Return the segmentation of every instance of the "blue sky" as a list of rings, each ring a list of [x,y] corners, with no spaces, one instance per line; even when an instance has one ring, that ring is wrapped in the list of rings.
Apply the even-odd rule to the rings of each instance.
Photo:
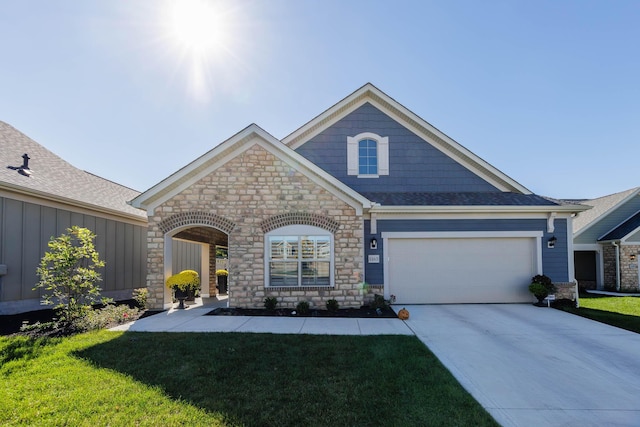
[[[480,157],[536,193],[559,198],[593,198],[640,186],[640,1],[562,1],[455,1],[257,0],[214,1],[217,38],[200,57],[178,37],[169,25],[171,1],[129,0],[0,0],[0,118],[78,167],[142,192],[253,122],[280,139],[369,81]]]

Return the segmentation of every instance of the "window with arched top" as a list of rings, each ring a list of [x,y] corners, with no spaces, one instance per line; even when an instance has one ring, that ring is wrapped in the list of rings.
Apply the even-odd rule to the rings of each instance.
[[[365,132],[352,137],[347,137],[347,161],[348,175],[356,175],[360,178],[374,178],[383,175],[389,175],[389,160],[388,137],[382,137],[376,134],[369,132]]]

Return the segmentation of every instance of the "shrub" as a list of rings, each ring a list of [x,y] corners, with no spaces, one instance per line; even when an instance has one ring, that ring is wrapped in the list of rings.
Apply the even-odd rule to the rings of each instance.
[[[100,275],[96,270],[105,266],[105,262],[100,259],[93,242],[95,235],[88,229],[74,226],[67,229],[67,233],[51,239],[48,243],[49,250],[43,256],[37,271],[40,281],[33,289],[44,289],[43,298],[43,304],[55,304],[54,309],[60,320],[64,324],[70,324],[90,311],[93,303],[109,303],[109,299],[100,296],[101,289],[97,284],[101,279]]]
[[[373,300],[369,303],[370,308],[375,309],[383,309],[388,307],[389,305],[388,301],[384,299],[383,295],[375,294]]]
[[[296,305],[296,309],[299,315],[307,315],[310,311],[310,304],[306,301],[301,301]]]
[[[548,276],[542,275],[537,275],[532,278],[531,284],[529,286],[529,290],[538,300],[540,302],[550,294],[554,290],[554,286],[551,280]]]
[[[277,306],[278,302],[276,297],[266,297],[264,301],[264,306],[267,310],[271,311],[275,310],[276,306]]]
[[[132,296],[135,301],[140,309],[146,309],[147,307],[148,295],[148,289],[146,288],[136,288],[138,289],[134,289]]]
[[[101,329],[125,323],[138,318],[139,316],[139,310],[136,308],[129,308],[126,304],[118,305],[109,304],[103,308],[94,310],[87,312],[85,316],[75,320],[74,325],[75,329],[79,331],[85,331]]]
[[[531,283],[537,283],[543,285],[546,289],[548,293],[549,293],[553,292],[554,288],[552,281],[548,276],[544,275],[537,275],[532,278]]]
[[[529,291],[540,301],[547,297],[549,293],[547,289],[543,284],[539,283],[535,282],[537,283],[531,283],[529,286]]]
[[[337,312],[339,309],[339,305],[338,301],[334,299],[331,299],[326,302],[326,307],[328,311],[333,312]]]
[[[179,289],[183,291],[190,290],[190,289],[194,290],[199,288],[200,284],[199,274],[193,270],[184,270],[179,273],[171,276],[167,279],[166,286],[172,289]]]

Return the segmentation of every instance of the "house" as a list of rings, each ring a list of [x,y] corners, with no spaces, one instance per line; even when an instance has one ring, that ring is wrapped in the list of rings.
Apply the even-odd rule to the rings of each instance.
[[[36,270],[51,238],[67,232],[67,228],[75,225],[88,228],[97,235],[95,241],[96,249],[106,264],[100,271],[103,280],[100,284],[104,296],[120,299],[129,299],[134,288],[145,287],[147,250],[146,238],[147,222],[145,213],[128,205],[127,201],[137,196],[138,192],[76,168],[6,123],[0,121],[0,157],[2,164],[0,168],[0,314],[11,314],[47,308],[41,305],[41,290],[32,290],[38,281]]]
[[[151,303],[158,308],[170,306],[170,292],[162,284],[172,272],[172,238],[208,243],[211,254],[219,244],[228,248],[230,306],[262,308],[265,297],[276,296],[281,306],[295,306],[301,299],[322,308],[328,299],[336,299],[342,307],[360,306],[375,294],[394,295],[400,304],[443,303],[517,303],[534,301],[526,288],[535,274],[547,274],[565,297],[576,298],[571,232],[574,215],[589,208],[583,205],[562,203],[535,194],[465,148],[371,84],[366,84],[280,141],[254,123],[132,200],[132,205],[146,210],[149,222],[148,247],[148,283]],[[215,288],[215,278],[210,278],[210,291]],[[210,271],[215,269],[215,258],[211,257]]]
[[[575,276],[581,289],[596,289],[628,292],[640,290],[640,262],[639,258],[640,250],[640,186],[622,192],[590,200],[578,201],[583,205],[593,207],[573,220],[573,239],[575,254]]]

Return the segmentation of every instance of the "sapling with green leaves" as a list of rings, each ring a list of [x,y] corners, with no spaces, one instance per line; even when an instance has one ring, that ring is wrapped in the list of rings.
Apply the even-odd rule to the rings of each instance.
[[[76,226],[67,229],[67,234],[63,234],[58,237],[52,237],[48,244],[49,249],[42,258],[37,271],[40,280],[33,290],[44,289],[42,299],[44,304],[53,305],[60,321],[71,325],[76,319],[82,318],[91,308],[92,304],[101,303],[105,304],[111,301],[101,296],[101,289],[97,284],[101,281],[101,277],[97,270],[105,266],[94,246],[95,234],[88,229]]]

